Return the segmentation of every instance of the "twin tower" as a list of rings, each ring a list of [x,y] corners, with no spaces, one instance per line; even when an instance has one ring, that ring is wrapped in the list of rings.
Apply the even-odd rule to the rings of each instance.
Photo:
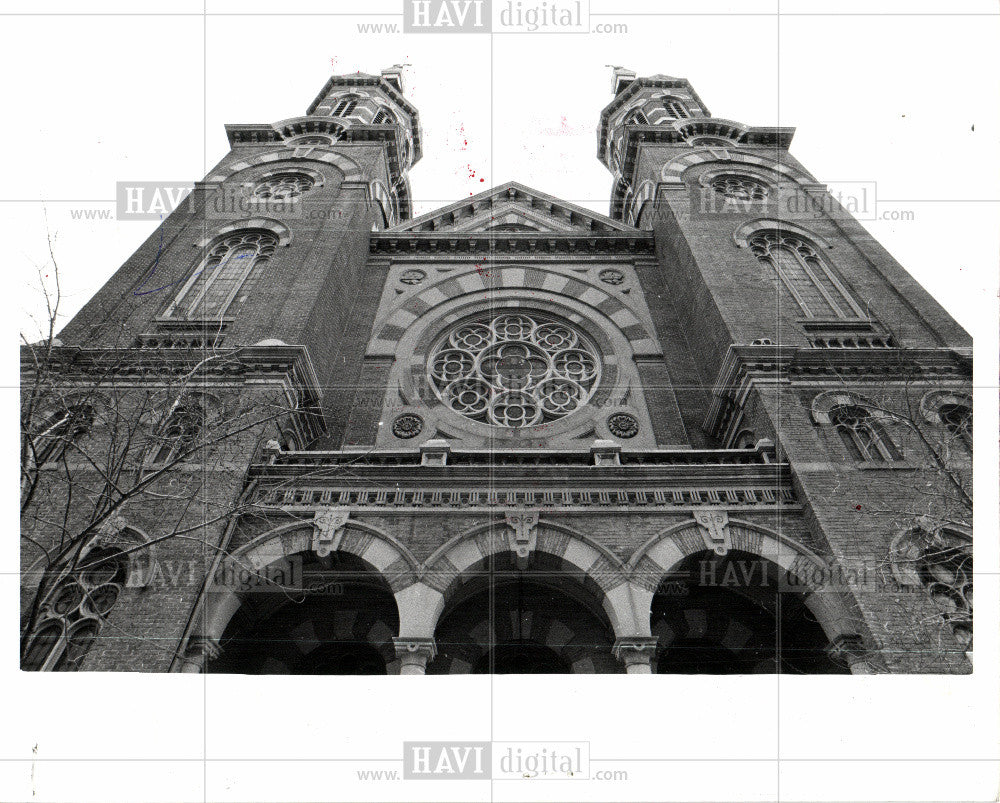
[[[91,550],[131,542],[113,607],[66,616],[42,590],[37,632],[51,634],[25,661],[26,668],[275,673],[659,672],[686,673],[968,672],[971,668],[971,343],[968,336],[788,150],[794,130],[714,118],[687,80],[614,69],[612,98],[601,112],[596,155],[616,178],[607,217],[514,181],[415,218],[408,171],[424,152],[418,113],[405,97],[401,69],[331,77],[304,115],[272,124],[226,126],[231,150],[66,327],[59,348],[88,354],[89,365],[66,368],[64,399],[114,380],[121,409],[141,395],[153,448],[136,457],[138,471],[161,470],[150,483],[93,526]],[[82,448],[103,449],[101,427],[77,425],[72,437]],[[82,616],[90,622],[88,649],[71,653],[67,634]],[[40,544],[57,536],[30,514],[25,526]],[[194,566],[179,583],[165,566]],[[199,541],[169,537],[195,528]]]

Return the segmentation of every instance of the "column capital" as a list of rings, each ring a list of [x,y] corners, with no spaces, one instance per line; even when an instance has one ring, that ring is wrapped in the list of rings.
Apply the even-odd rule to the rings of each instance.
[[[400,662],[400,674],[425,674],[426,666],[429,661],[433,660],[437,653],[436,644],[433,638],[427,637],[393,637],[396,655]]]
[[[613,645],[612,652],[616,659],[625,664],[627,674],[651,674],[651,663],[657,649],[658,641],[657,637],[643,636],[618,637]]]

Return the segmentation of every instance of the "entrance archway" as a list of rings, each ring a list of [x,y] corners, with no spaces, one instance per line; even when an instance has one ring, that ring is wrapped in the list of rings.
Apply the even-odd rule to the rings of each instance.
[[[435,634],[438,655],[427,667],[427,674],[493,673],[498,674],[620,673],[624,670],[612,654],[614,639],[612,627],[602,607],[599,588],[568,567],[562,559],[549,554],[536,552],[528,569],[518,570],[513,553],[499,553],[481,561],[467,571],[465,579],[451,597],[440,618]]]
[[[240,604],[220,639],[221,655],[208,663],[205,671],[210,673],[362,675],[395,672],[393,637],[399,633],[399,617],[396,603],[388,583],[371,565],[355,555],[344,552],[333,552],[321,559],[312,552],[299,553],[302,563],[302,591],[286,591],[276,588],[258,588],[240,594]]]
[[[657,672],[665,674],[759,674],[763,673],[832,674],[848,673],[848,668],[832,660],[827,650],[829,638],[806,604],[803,595],[783,582],[781,570],[771,560],[736,550],[721,558],[708,550],[687,556],[659,585],[651,605],[651,634],[658,639]]]

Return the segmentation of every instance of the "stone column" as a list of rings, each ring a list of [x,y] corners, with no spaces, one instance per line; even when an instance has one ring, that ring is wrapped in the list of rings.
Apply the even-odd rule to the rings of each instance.
[[[612,650],[615,657],[625,665],[627,674],[652,674],[652,669],[651,663],[656,651],[657,643],[657,637],[641,636],[636,636],[617,639]]]
[[[426,664],[436,656],[436,646],[433,638],[409,637],[393,637],[396,654],[400,661],[400,675],[424,675],[426,671]]]
[[[217,638],[201,636],[196,636],[189,639],[182,661],[181,673],[203,673],[208,662],[217,658],[223,653]]]

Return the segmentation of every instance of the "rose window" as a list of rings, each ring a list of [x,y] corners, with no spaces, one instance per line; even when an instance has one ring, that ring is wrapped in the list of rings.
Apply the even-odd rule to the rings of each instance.
[[[430,381],[439,398],[449,408],[471,419],[496,426],[525,427],[557,420],[579,409],[592,396],[600,377],[600,360],[596,349],[582,333],[566,322],[532,313],[502,313],[484,316],[458,324],[438,342],[429,361]]]

